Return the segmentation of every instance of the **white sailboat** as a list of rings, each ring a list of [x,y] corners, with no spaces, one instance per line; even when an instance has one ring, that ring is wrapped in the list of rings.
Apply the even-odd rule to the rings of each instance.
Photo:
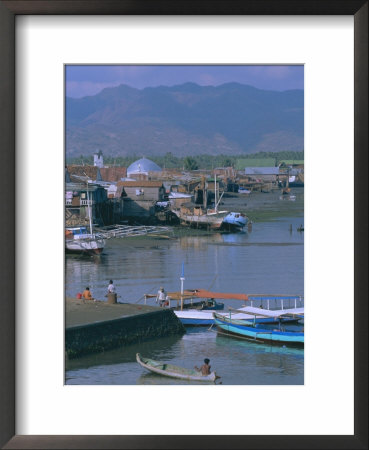
[[[89,220],[89,233],[86,226],[67,227],[65,231],[65,248],[67,253],[88,254],[100,254],[103,250],[105,246],[105,239],[101,234],[93,232],[92,215],[91,211],[91,207],[89,198],[88,185],[87,188],[87,201]]]

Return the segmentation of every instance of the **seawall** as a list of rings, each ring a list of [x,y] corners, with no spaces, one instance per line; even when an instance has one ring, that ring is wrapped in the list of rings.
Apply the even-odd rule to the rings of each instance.
[[[168,336],[185,333],[185,329],[172,310],[152,307],[125,304],[107,305],[104,301],[97,305],[93,302],[86,304],[80,303],[77,312],[69,311],[67,301],[65,340],[65,346],[66,356],[71,359],[88,354],[110,350],[118,347]],[[83,323],[74,325],[76,314],[84,318]],[[98,320],[107,316],[108,320]],[[110,316],[120,316],[114,319]]]

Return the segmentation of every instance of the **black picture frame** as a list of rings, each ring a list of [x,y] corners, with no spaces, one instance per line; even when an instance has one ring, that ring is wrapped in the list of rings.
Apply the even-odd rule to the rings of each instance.
[[[368,237],[368,1],[362,0],[195,0],[68,0],[51,0],[33,1],[10,0],[0,2],[0,149],[2,158],[0,168],[0,184],[2,195],[2,212],[0,220],[0,236],[2,256],[0,260],[0,285],[1,289],[0,312],[0,445],[7,449],[41,449],[45,448],[84,449],[106,448],[115,449],[197,449],[241,448],[258,449],[368,449]],[[354,381],[354,435],[346,436],[244,436],[129,436],[15,436],[15,298],[16,286],[15,269],[15,159],[15,16],[21,14],[71,14],[102,15],[106,14],[165,15],[173,14],[206,15],[354,15],[355,102],[354,159],[355,170],[354,261],[355,346]]]

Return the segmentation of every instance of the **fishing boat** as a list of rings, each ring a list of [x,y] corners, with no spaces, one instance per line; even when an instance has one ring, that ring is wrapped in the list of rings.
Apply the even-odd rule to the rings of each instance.
[[[89,221],[89,233],[86,226],[72,227],[67,227],[65,230],[65,247],[66,253],[88,254],[89,255],[100,254],[103,250],[105,246],[105,240],[103,235],[99,233],[94,233],[93,230],[92,218],[90,202],[87,189],[87,198]]]
[[[228,211],[218,211],[217,208],[213,209],[205,209],[199,205],[192,205],[184,204],[178,209],[172,211],[179,219],[181,223],[194,227],[199,228],[204,228],[214,230],[219,230],[222,226],[224,218],[228,215]]]
[[[226,317],[215,312],[213,314],[215,324],[221,332],[254,341],[254,342],[261,343],[268,342],[283,345],[289,345],[304,346],[304,332],[283,330],[279,325],[279,329],[265,327],[248,320],[239,320],[232,318],[230,314]]]
[[[173,309],[189,309],[199,311],[205,311],[224,310],[224,303],[218,302],[214,298],[224,298],[217,296],[217,293],[210,292],[203,289],[187,289],[179,291],[167,292],[167,302],[165,306],[172,307],[174,302],[176,302],[176,306],[173,307]],[[157,295],[153,294],[145,294],[144,298],[146,303],[148,299],[157,298]]]
[[[223,191],[218,200],[217,195],[217,187],[216,174],[215,177],[215,197],[214,208],[208,209],[200,205],[188,204],[184,204],[178,209],[173,209],[173,213],[178,217],[181,223],[198,228],[204,228],[212,230],[218,230],[222,228],[224,219],[230,212],[223,210],[224,211],[217,210],[224,193]]]
[[[192,381],[207,382],[215,382],[218,377],[215,372],[212,372],[208,375],[202,375],[201,372],[194,369],[188,369],[177,366],[163,362],[157,361],[147,358],[142,357],[138,352],[136,358],[137,362],[144,368],[152,372],[168,377]]]
[[[100,254],[103,250],[105,246],[105,240],[103,236],[98,233],[88,233],[87,227],[81,226],[79,227],[70,227],[66,228],[65,233],[65,247],[67,253],[90,254]]]
[[[238,189],[238,193],[240,194],[244,194],[247,195],[251,194],[251,190],[245,188],[240,186]]]
[[[184,302],[184,307],[175,309],[174,312],[184,326],[206,326],[214,324],[214,318],[211,310],[201,309],[194,306],[197,303],[192,303],[196,297],[200,296],[204,299],[240,300],[246,305],[232,310],[233,318],[241,320],[249,320],[259,324],[265,324],[292,323],[297,322],[304,317],[303,297],[299,296],[250,294],[225,293],[213,292],[202,289],[196,290],[185,290],[183,299],[191,302],[189,305]],[[228,316],[230,312],[218,312],[223,316]],[[177,292],[177,297],[173,295],[173,299],[178,299],[181,294]],[[258,303],[258,307],[253,306],[254,302]]]
[[[293,296],[289,295],[279,295],[227,293],[214,292],[204,289],[181,289],[181,291],[167,292],[167,303],[165,306],[173,309],[175,314],[184,326],[208,326],[214,324],[213,309],[218,311],[220,315],[228,316],[230,312],[219,312],[225,308],[223,303],[216,300],[235,300],[242,301],[244,305],[236,309],[232,309],[233,318],[241,320],[249,320],[259,324],[267,324],[290,323],[297,322],[304,317],[303,297],[298,295]],[[145,304],[147,304],[147,300],[158,297],[154,294],[144,294]],[[182,273],[181,282],[184,281],[184,274],[182,268]],[[260,306],[257,307],[252,306],[255,302]]]
[[[233,309],[232,312],[232,318],[239,320],[246,320],[254,322],[258,324],[278,324],[279,322],[286,323],[300,323],[304,316],[304,308],[294,308],[283,310],[264,310],[260,308],[256,308],[244,307],[245,308]],[[215,322],[212,310],[182,309],[184,310],[175,310],[174,312],[184,326],[206,326],[213,325]],[[226,317],[229,316],[229,312],[219,312],[219,315]]]
[[[231,212],[226,216],[224,217],[223,222],[224,227],[230,230],[242,230],[247,224],[249,219],[248,218],[245,214],[237,212]]]

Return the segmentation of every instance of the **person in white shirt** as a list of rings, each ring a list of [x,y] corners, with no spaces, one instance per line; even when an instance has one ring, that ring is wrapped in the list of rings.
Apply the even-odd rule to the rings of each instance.
[[[156,302],[159,303],[160,306],[163,306],[166,300],[166,295],[165,291],[163,287],[160,287],[160,288],[157,294]]]
[[[113,280],[110,280],[109,282],[108,289],[108,293],[113,293],[115,294],[116,292],[115,287],[113,283]]]

